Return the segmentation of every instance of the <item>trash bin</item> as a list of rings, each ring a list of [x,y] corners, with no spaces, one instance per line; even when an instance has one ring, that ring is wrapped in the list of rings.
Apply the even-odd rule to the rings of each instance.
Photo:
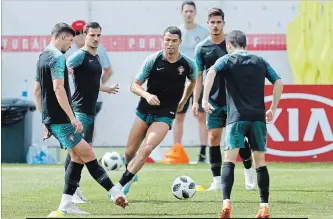
[[[26,163],[26,156],[29,147],[32,143],[32,112],[36,110],[35,104],[32,102],[20,99],[2,99],[1,112],[2,119],[1,120],[1,155],[2,163]]]

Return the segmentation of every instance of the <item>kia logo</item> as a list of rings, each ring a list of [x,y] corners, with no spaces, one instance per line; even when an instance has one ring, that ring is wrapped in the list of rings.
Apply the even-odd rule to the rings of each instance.
[[[311,115],[306,128],[306,131],[302,140],[305,142],[308,141],[308,142],[313,141],[314,135],[316,130],[319,125],[324,137],[325,141],[333,141],[333,134],[332,129],[330,126],[333,122],[330,123],[328,118],[323,108],[311,108]],[[289,157],[301,157],[312,156],[328,152],[333,150],[333,143],[329,143],[328,145],[318,148],[309,150],[301,151],[287,151],[267,148],[267,154],[278,156]],[[322,103],[328,106],[333,107],[333,100],[328,98],[312,94],[298,93],[283,93],[281,96],[281,100],[286,99],[298,99],[309,100]],[[295,142],[299,141],[298,122],[298,109],[287,109],[289,116],[289,142]],[[273,141],[278,142],[284,142],[284,139],[278,129],[273,122],[272,124],[267,124],[267,130],[271,137]],[[273,96],[265,96],[265,102],[270,102],[273,100]],[[274,121],[278,118],[282,110],[278,108],[275,116]]]

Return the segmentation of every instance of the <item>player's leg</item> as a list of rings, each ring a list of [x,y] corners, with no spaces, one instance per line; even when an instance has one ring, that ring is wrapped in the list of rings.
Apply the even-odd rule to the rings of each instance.
[[[88,116],[87,114],[78,112],[75,112],[75,116],[80,120],[83,125],[83,130],[82,135],[84,140],[92,147],[93,136],[94,132],[94,124],[95,120],[94,116]],[[76,203],[86,203],[87,199],[86,198],[82,193],[80,189],[80,185],[79,184],[73,196],[73,202]]]
[[[71,160],[66,170],[65,175],[65,183],[63,192],[60,204],[57,210],[64,214],[88,214],[88,212],[85,212],[81,210],[76,206],[72,203],[74,202],[73,196],[75,193],[79,184],[81,177],[81,175],[84,164],[83,160],[73,151],[70,149],[68,149],[68,153],[70,154]]]
[[[269,188],[270,182],[269,175],[265,160],[265,154],[267,142],[267,134],[266,123],[259,121],[255,121],[257,122],[252,122],[252,127],[251,131],[248,136],[250,146],[253,153],[253,157],[256,170],[257,174],[257,183],[259,188],[260,196],[261,201],[258,213],[255,218],[269,218],[270,214],[268,203],[269,199]]]
[[[131,161],[135,156],[135,155],[146,135],[147,130],[149,126],[148,123],[150,122],[145,120],[149,119],[148,118],[148,116],[140,113],[136,112],[137,117],[134,123],[130,132],[126,146],[125,153],[125,162],[126,170],[127,170]],[[132,180],[128,182],[124,187],[123,185],[122,192],[126,195],[127,195],[129,191],[132,184],[138,180],[138,175],[136,174],[132,179]]]
[[[142,146],[138,152],[138,153],[130,163],[127,169],[123,175],[119,182],[120,183],[116,185],[120,187],[120,188],[125,185],[130,181],[131,181],[134,176],[143,166],[146,161],[146,160],[151,153],[162,141],[165,137],[169,130],[171,126],[167,123],[166,122],[156,121],[151,124],[147,131],[146,137]]]
[[[47,126],[50,132],[59,142],[61,146],[67,150],[70,155],[71,161],[69,162],[65,172],[65,182],[64,189],[61,201],[58,210],[64,214],[87,214],[87,212],[82,211],[73,204],[73,195],[78,187],[81,176],[82,169],[84,165],[84,163],[82,159],[70,149],[73,145],[77,144],[82,138],[81,134],[74,134],[74,127],[70,124],[53,124]]]
[[[221,170],[222,162],[221,147],[220,147],[222,132],[226,122],[226,118],[223,113],[224,109],[223,108],[216,105],[213,105],[215,109],[214,109],[212,113],[207,113],[207,118],[208,138],[209,150],[210,164],[213,177],[213,181],[207,191],[213,191],[220,190],[222,189],[221,182]]]
[[[101,110],[102,106],[102,102],[100,101],[99,100],[96,104],[96,117]],[[92,136],[92,140],[95,138],[96,134],[95,121],[94,122],[94,127]]]
[[[95,180],[98,183],[108,192],[110,198],[112,195],[114,201],[116,205],[120,206],[124,208],[129,205],[128,204],[127,200],[124,194],[116,187],[115,187],[113,183],[106,172],[103,168],[98,162],[96,158],[95,154],[91,146],[83,139],[78,143],[78,144],[71,148],[74,151],[80,156],[88,170],[90,174]]]
[[[148,125],[146,119],[147,121],[147,116],[138,112],[136,112],[137,117],[132,126],[132,128],[128,137],[127,143],[126,145],[125,156],[126,168],[128,168],[128,165],[133,158],[134,158],[136,153],[145,137],[149,126]]]
[[[252,168],[252,156],[249,144],[247,138],[244,139],[245,148],[241,148],[239,152],[239,154],[242,160],[244,167],[244,168],[245,188],[248,190],[252,190],[254,189],[256,184],[255,181],[255,174]]]
[[[116,199],[114,201],[116,204],[124,208],[128,205],[125,195],[122,194],[121,191],[116,188],[109,177],[106,172],[98,163],[92,148],[82,137],[82,133],[74,133],[75,129],[72,124],[55,124],[51,126],[51,132],[59,141],[65,148],[70,149],[76,153],[81,159],[86,166],[91,176],[104,188],[108,191],[109,195],[113,195]]]
[[[202,107],[202,97],[203,93],[202,91],[199,100],[199,106],[197,119],[199,124],[200,142],[201,144],[198,163],[199,162],[205,162],[206,160],[206,150],[208,135],[208,130],[206,126],[206,114],[203,108]]]
[[[183,131],[183,126],[187,110],[189,106],[191,97],[190,97],[182,110],[182,111],[176,113],[176,115],[173,128],[174,140],[174,144],[180,143],[180,144],[182,143]]]
[[[246,132],[248,128],[246,123],[242,122],[236,122],[226,126],[226,134],[224,144],[224,162],[222,170],[222,183],[223,201],[223,205],[221,213],[221,218],[230,218],[231,210],[231,195],[232,189],[234,182],[234,170],[237,156],[240,148],[245,148],[244,141],[244,137]]]

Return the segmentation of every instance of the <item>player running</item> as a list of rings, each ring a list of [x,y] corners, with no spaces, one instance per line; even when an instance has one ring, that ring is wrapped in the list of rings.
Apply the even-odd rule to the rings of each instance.
[[[85,140],[92,146],[93,135],[94,131],[95,117],[97,113],[97,99],[100,91],[112,94],[117,93],[119,88],[117,84],[111,87],[109,87],[101,83],[102,67],[99,56],[96,52],[100,42],[101,32],[101,26],[96,21],[86,24],[83,31],[85,42],[84,46],[68,58],[67,63],[68,70],[73,78],[74,89],[72,97],[72,105],[75,116],[83,123],[83,135]],[[73,202],[78,203],[84,203],[88,200],[82,195],[79,185],[73,197]],[[64,167],[68,168],[68,165]]]
[[[131,86],[131,91],[141,97],[136,112],[137,118],[134,123],[128,138],[125,155],[126,157],[126,170],[119,182],[117,184],[118,188],[121,188],[131,181],[134,176],[143,166],[146,160],[155,147],[160,144],[165,137],[168,131],[172,129],[172,125],[177,111],[181,111],[192,92],[196,82],[197,74],[195,63],[186,56],[179,52],[179,47],[182,37],[180,29],[176,27],[168,27],[163,33],[164,50],[160,51],[149,56],[144,62],[142,67],[136,76]],[[147,80],[147,92],[142,88],[142,84]],[[136,153],[144,139],[143,145],[137,154]],[[190,82],[186,83],[187,78]]]
[[[209,153],[211,169],[213,176],[213,181],[207,191],[222,190],[221,177],[221,170],[222,160],[220,146],[221,138],[223,129],[226,125],[227,111],[226,100],[225,83],[223,75],[216,75],[212,88],[209,95],[209,102],[214,108],[213,112],[207,115],[208,140],[210,147]],[[216,60],[226,54],[227,54],[224,30],[224,12],[218,8],[212,8],[208,13],[208,24],[211,35],[201,42],[196,47],[196,61],[198,68],[198,77],[193,96],[194,96],[194,101],[192,109],[194,114],[198,114],[199,104],[199,98],[201,91],[203,76],[202,74],[205,69],[206,73],[210,67],[214,64]],[[252,190],[255,186],[255,182],[254,173],[252,169],[252,165],[251,152],[246,141],[245,144],[248,146],[240,150],[240,155],[243,161],[244,166],[245,186],[247,190]]]
[[[246,52],[246,37],[244,33],[235,29],[227,35],[226,42],[226,47],[229,54],[225,55],[217,60],[213,67],[210,68],[205,81],[204,88],[203,107],[207,113],[211,113],[215,110],[215,106],[209,103],[209,94],[216,76],[224,76],[226,81],[227,99],[227,121],[224,160],[222,175],[223,205],[221,213],[221,218],[230,218],[231,210],[231,192],[234,181],[234,170],[236,159],[240,149],[245,147],[244,142],[244,137],[248,138],[254,161],[257,174],[258,185],[260,193],[261,203],[256,218],[268,218],[270,214],[268,206],[269,190],[269,176],[267,167],[265,161],[265,155],[267,139],[266,134],[266,123],[272,123],[276,109],[282,93],[283,87],[281,79],[267,61],[262,58],[250,53]],[[271,106],[267,112],[265,112],[264,92],[265,84],[265,77],[274,85],[273,98]]]
[[[117,187],[115,187],[105,170],[99,165],[92,149],[86,141],[82,137],[83,125],[75,116],[71,108],[70,90],[68,80],[68,71],[66,66],[66,62],[64,54],[69,48],[75,34],[74,30],[67,23],[58,23],[53,28],[51,32],[52,38],[50,43],[40,55],[37,64],[36,80],[34,88],[35,101],[38,109],[42,114],[42,122],[46,128],[46,139],[52,135],[67,149],[71,156],[71,161],[65,173],[65,183],[62,198],[58,210],[63,214],[87,214],[72,203],[72,197],[80,180],[83,167],[85,164],[90,174],[102,187],[106,189],[109,195],[115,197],[115,201],[117,205],[124,207],[128,204],[126,198]]]

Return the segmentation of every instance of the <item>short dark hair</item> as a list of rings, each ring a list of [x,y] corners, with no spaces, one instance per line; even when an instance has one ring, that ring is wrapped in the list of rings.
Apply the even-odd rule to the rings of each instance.
[[[89,30],[89,28],[96,29],[96,28],[100,28],[101,32],[102,30],[102,29],[99,23],[97,22],[90,22],[86,24],[84,28],[83,33],[87,34]]]
[[[224,11],[223,13],[222,9],[218,8],[213,8],[209,10],[208,15],[208,20],[212,17],[217,16],[221,16],[223,21],[224,21]]]
[[[75,36],[75,32],[72,27],[68,24],[63,22],[59,22],[61,23],[58,23],[52,28],[51,33],[52,37],[57,38],[61,35],[59,34],[65,33],[72,34],[70,35]]]
[[[195,10],[196,8],[196,4],[192,1],[184,1],[182,4],[181,8],[182,12],[185,5],[190,5],[194,7]]]
[[[182,34],[180,29],[178,27],[174,26],[169,26],[171,27],[166,28],[164,32],[163,36],[167,33],[173,34],[177,34],[179,37],[180,40],[182,38]]]
[[[229,33],[228,33],[226,37],[226,41],[230,43],[232,46],[236,48],[237,47],[245,48],[247,44],[247,41],[246,36],[242,31],[238,30],[234,30]]]

